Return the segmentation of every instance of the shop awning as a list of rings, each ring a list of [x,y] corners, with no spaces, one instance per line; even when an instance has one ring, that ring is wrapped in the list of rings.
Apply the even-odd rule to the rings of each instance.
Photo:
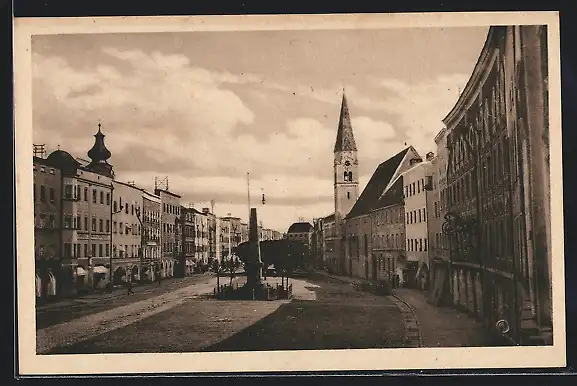
[[[93,272],[95,273],[99,273],[103,274],[108,273],[109,270],[106,267],[98,265],[93,267]]]
[[[85,269],[84,271],[84,268],[80,266],[77,266],[76,270],[77,276],[85,276],[87,273]]]

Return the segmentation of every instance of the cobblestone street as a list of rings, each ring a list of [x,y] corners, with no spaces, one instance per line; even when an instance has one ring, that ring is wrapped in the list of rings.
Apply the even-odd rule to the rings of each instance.
[[[37,353],[115,353],[274,350],[380,348],[407,347],[464,347],[483,346],[488,343],[481,323],[455,310],[430,305],[420,291],[409,289],[397,289],[394,296],[378,296],[355,289],[351,278],[320,274],[314,274],[307,278],[291,280],[294,292],[292,301],[218,301],[202,296],[212,293],[217,278],[205,275],[167,282],[161,286],[145,286],[138,288],[135,295],[128,296],[123,292],[95,295],[64,301],[39,308],[39,315],[44,315],[44,327],[39,329],[37,335]],[[279,278],[268,278],[269,284],[274,285]]]

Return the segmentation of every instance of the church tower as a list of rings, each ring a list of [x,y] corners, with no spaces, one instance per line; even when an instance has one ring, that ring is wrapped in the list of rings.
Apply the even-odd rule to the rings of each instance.
[[[114,178],[114,174],[113,167],[107,161],[111,156],[111,152],[107,149],[105,145],[104,140],[105,135],[101,132],[101,125],[99,122],[98,127],[98,132],[94,135],[95,139],[95,142],[92,148],[87,153],[91,160],[90,164],[86,166],[87,169],[99,174]]]
[[[358,167],[357,149],[353,133],[346,97],[343,89],[343,94],[339,121],[336,140],[334,150],[334,189],[335,219],[337,224],[341,222],[351,210],[359,196]]]

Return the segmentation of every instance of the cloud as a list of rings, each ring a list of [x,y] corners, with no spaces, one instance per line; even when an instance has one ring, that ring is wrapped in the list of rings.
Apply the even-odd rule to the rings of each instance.
[[[379,85],[394,93],[383,106],[388,111],[396,115],[399,123],[406,131],[408,142],[421,152],[435,150],[435,145],[433,139],[443,126],[442,120],[457,101],[459,94],[464,88],[469,76],[464,74],[453,74],[439,76],[430,81],[413,84],[395,79],[381,79]]]

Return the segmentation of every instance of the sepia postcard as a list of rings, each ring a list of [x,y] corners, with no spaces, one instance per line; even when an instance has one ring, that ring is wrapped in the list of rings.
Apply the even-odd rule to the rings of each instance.
[[[17,18],[14,22],[18,357],[20,375],[51,375],[396,370],[565,367],[566,363],[562,175],[561,142],[559,17],[557,12],[62,18]]]

